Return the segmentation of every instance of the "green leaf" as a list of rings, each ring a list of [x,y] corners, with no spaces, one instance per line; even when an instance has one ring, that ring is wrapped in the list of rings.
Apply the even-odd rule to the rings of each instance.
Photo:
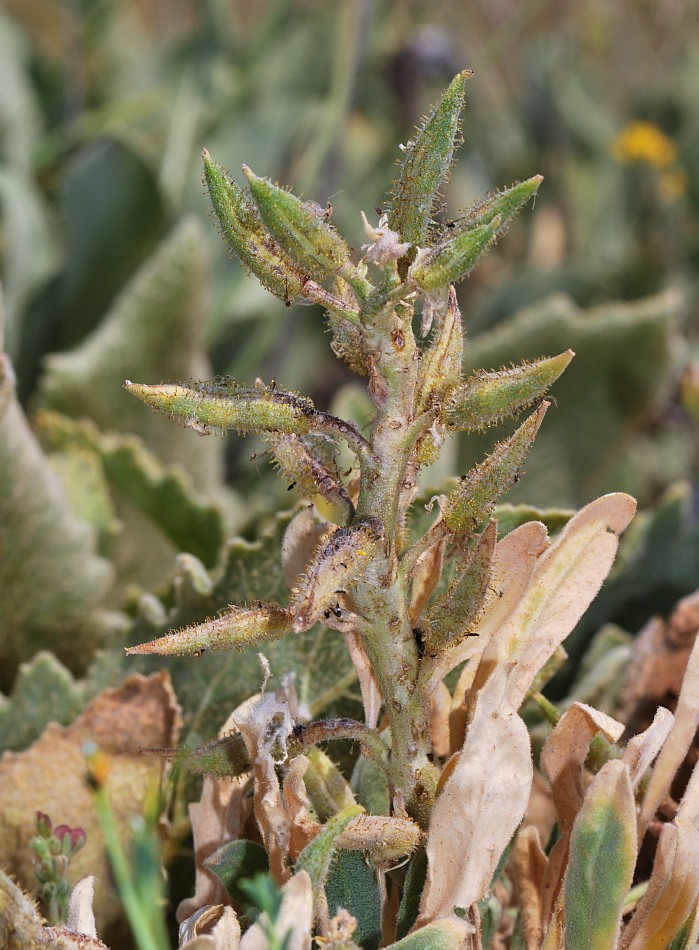
[[[312,881],[315,904],[319,901],[329,873],[331,863],[335,854],[338,839],[352,819],[365,812],[361,805],[350,805],[328,820],[321,831],[304,849],[299,856],[296,865],[296,872],[303,870],[307,871]]]
[[[6,698],[0,695],[0,751],[25,749],[40,736],[49,721],[54,721],[62,725],[68,725],[82,710],[85,700],[85,691],[82,683],[76,681],[67,669],[50,653],[41,650],[27,663],[20,665],[10,696]]]
[[[0,550],[11,554],[0,559],[0,686],[7,687],[17,663],[32,656],[37,650],[49,647],[75,671],[85,667],[97,642],[115,624],[101,608],[113,578],[109,564],[97,556],[95,532],[74,517],[64,493],[31,431],[14,394],[14,376],[8,359],[0,354]]]
[[[135,400],[129,400],[120,388],[125,377],[186,379],[206,375],[210,369],[203,348],[205,268],[204,241],[199,224],[191,217],[180,223],[122,291],[98,328],[73,351],[50,355],[40,389],[40,405],[73,417],[89,417],[104,431],[116,430],[140,435],[148,447],[164,461],[174,463],[188,470],[198,490],[218,489],[222,481],[222,446],[213,439],[203,443],[175,427],[165,425]]]
[[[387,950],[462,950],[463,947],[468,946],[467,937],[474,929],[461,920],[443,919],[427,925],[393,944],[388,945]]]
[[[377,950],[381,936],[381,900],[375,870],[368,864],[362,852],[339,851],[331,866],[325,886],[329,912],[331,917],[341,908],[348,910],[357,920],[358,928],[354,936],[355,941],[365,950]]]
[[[389,227],[399,234],[402,240],[416,246],[425,246],[439,191],[447,177],[452,163],[454,149],[459,133],[459,122],[464,103],[465,82],[472,75],[470,70],[464,70],[455,76],[441,100],[430,116],[426,119],[415,140],[405,147],[406,157],[399,177],[393,185],[388,216]]]
[[[536,176],[498,194],[486,202],[475,216],[464,218],[461,225],[452,229],[449,236],[436,246],[421,251],[409,269],[408,278],[416,287],[428,293],[444,289],[451,283],[464,279],[498,236],[504,232],[515,214],[527,201],[535,195],[542,180],[542,176]]]
[[[632,881],[636,858],[636,813],[633,793],[627,767],[619,760],[610,762],[602,768],[589,788],[570,837],[570,854],[564,889],[565,950],[607,950],[616,945],[626,896]]]
[[[249,892],[241,888],[240,881],[254,877],[259,873],[266,873],[269,869],[269,863],[266,851],[260,844],[246,839],[229,841],[204,860],[204,866],[221,880],[233,901],[244,906],[248,904],[250,899]]]
[[[186,551],[201,559],[208,566],[214,566],[224,539],[225,524],[222,504],[204,499],[198,496],[182,469],[167,467],[149,451],[138,437],[113,433],[102,433],[88,420],[74,421],[58,414],[45,411],[37,414],[36,421],[42,441],[47,448],[80,454],[89,451],[99,463],[105,482],[151,519],[171,540],[178,550]]]
[[[425,884],[427,872],[427,856],[425,848],[421,847],[413,856],[405,880],[396,923],[396,935],[399,940],[407,934],[417,919],[422,894]]]

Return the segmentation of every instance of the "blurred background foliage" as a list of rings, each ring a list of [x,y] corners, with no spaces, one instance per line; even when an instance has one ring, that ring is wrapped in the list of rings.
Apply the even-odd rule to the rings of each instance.
[[[0,263],[4,300],[4,336],[18,401],[5,421],[4,483],[20,484],[46,516],[49,488],[29,487],[40,452],[66,494],[51,518],[64,544],[74,535],[72,579],[56,597],[56,610],[74,619],[75,610],[113,631],[125,602],[171,581],[176,553],[185,549],[213,569],[224,538],[238,532],[253,540],[267,515],[294,500],[276,480],[262,455],[250,465],[255,442],[204,440],[153,418],[119,388],[126,376],[148,382],[229,373],[241,379],[273,378],[309,394],[320,406],[343,406],[361,420],[367,408],[359,390],[328,348],[321,314],[315,307],[282,306],[230,261],[212,223],[200,177],[201,146],[236,174],[242,161],[325,206],[359,252],[363,238],[358,210],[379,210],[398,149],[456,69],[472,66],[462,149],[445,197],[447,221],[489,190],[540,171],[546,179],[536,204],[461,288],[468,365],[493,367],[573,346],[578,356],[555,391],[558,404],[511,499],[549,506],[575,506],[610,488],[630,490],[648,508],[679,480],[695,484],[697,464],[697,268],[699,253],[699,9],[678,1],[580,4],[547,0],[443,2],[186,0],[5,0],[0,10]],[[15,613],[36,584],[38,558],[9,566],[21,532],[37,547],[40,516],[19,513],[15,488],[1,496],[8,512],[30,524],[10,529],[5,515],[4,587],[13,586]],[[6,633],[4,688],[16,663],[50,641],[45,622],[28,616]],[[478,460],[488,446],[477,437],[451,444],[424,482],[436,484]],[[688,518],[696,507],[692,488],[685,493]]]
[[[98,691],[155,661],[122,657],[121,646],[216,612],[228,602],[283,594],[277,547],[296,495],[277,481],[255,440],[203,438],[158,419],[120,389],[126,377],[146,383],[230,373],[242,380],[273,379],[310,395],[318,405],[366,421],[366,395],[328,348],[322,312],[273,300],[229,258],[214,225],[201,181],[201,147],[238,176],[241,162],[326,206],[359,255],[363,238],[359,210],[375,221],[403,143],[457,70],[472,67],[462,149],[445,195],[447,221],[489,191],[540,172],[546,178],[537,198],[459,291],[466,329],[466,363],[491,368],[573,347],[578,355],[553,393],[557,403],[509,500],[551,508],[575,508],[605,490],[628,489],[644,509],[625,539],[618,567],[571,643],[575,657],[609,621],[631,632],[696,587],[699,570],[697,503],[699,400],[699,6],[680,0],[466,0],[403,0],[3,0],[0,4],[0,264],[5,356],[0,356],[0,691],[0,728],[0,748],[21,748],[37,737],[50,717],[68,723]],[[232,707],[258,686],[258,665],[252,656],[169,662],[190,740],[213,734]],[[351,670],[326,632],[272,646],[274,671],[295,673],[301,703],[357,703]],[[425,481],[426,491],[480,459],[488,445],[476,436],[451,443]]]

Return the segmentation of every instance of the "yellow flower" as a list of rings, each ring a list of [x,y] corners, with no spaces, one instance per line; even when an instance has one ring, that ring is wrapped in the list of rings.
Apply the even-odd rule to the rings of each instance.
[[[642,163],[658,168],[666,168],[675,162],[677,151],[675,143],[654,124],[650,122],[637,120],[627,124],[612,142],[611,151],[615,160],[621,164]]]

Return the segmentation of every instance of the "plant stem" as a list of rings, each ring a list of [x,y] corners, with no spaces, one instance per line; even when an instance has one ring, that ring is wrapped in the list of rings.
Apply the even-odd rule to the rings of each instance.
[[[414,447],[413,410],[417,380],[418,352],[409,319],[388,308],[375,315],[374,325],[367,328],[368,348],[374,355],[370,388],[377,409],[370,439],[371,448],[378,465],[373,471],[363,470],[356,518],[378,518],[384,527],[385,551],[377,557],[353,596],[356,611],[361,620],[360,633],[381,690],[390,724],[391,746],[388,771],[392,794],[400,790],[404,795],[407,809],[420,823],[426,824],[434,793],[436,770],[430,761],[431,749],[428,731],[428,705],[417,688],[420,660],[418,647],[408,616],[408,590],[406,578],[399,574],[397,548],[404,512],[404,498],[412,492],[410,461]]]

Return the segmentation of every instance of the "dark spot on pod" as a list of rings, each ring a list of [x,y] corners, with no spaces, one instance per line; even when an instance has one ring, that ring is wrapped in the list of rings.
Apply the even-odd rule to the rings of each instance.
[[[405,345],[405,338],[402,330],[397,328],[392,331],[391,336],[392,341],[395,349],[400,352],[404,349]]]
[[[422,629],[420,626],[416,626],[412,630],[419,656],[423,658],[425,651],[425,646]]]

